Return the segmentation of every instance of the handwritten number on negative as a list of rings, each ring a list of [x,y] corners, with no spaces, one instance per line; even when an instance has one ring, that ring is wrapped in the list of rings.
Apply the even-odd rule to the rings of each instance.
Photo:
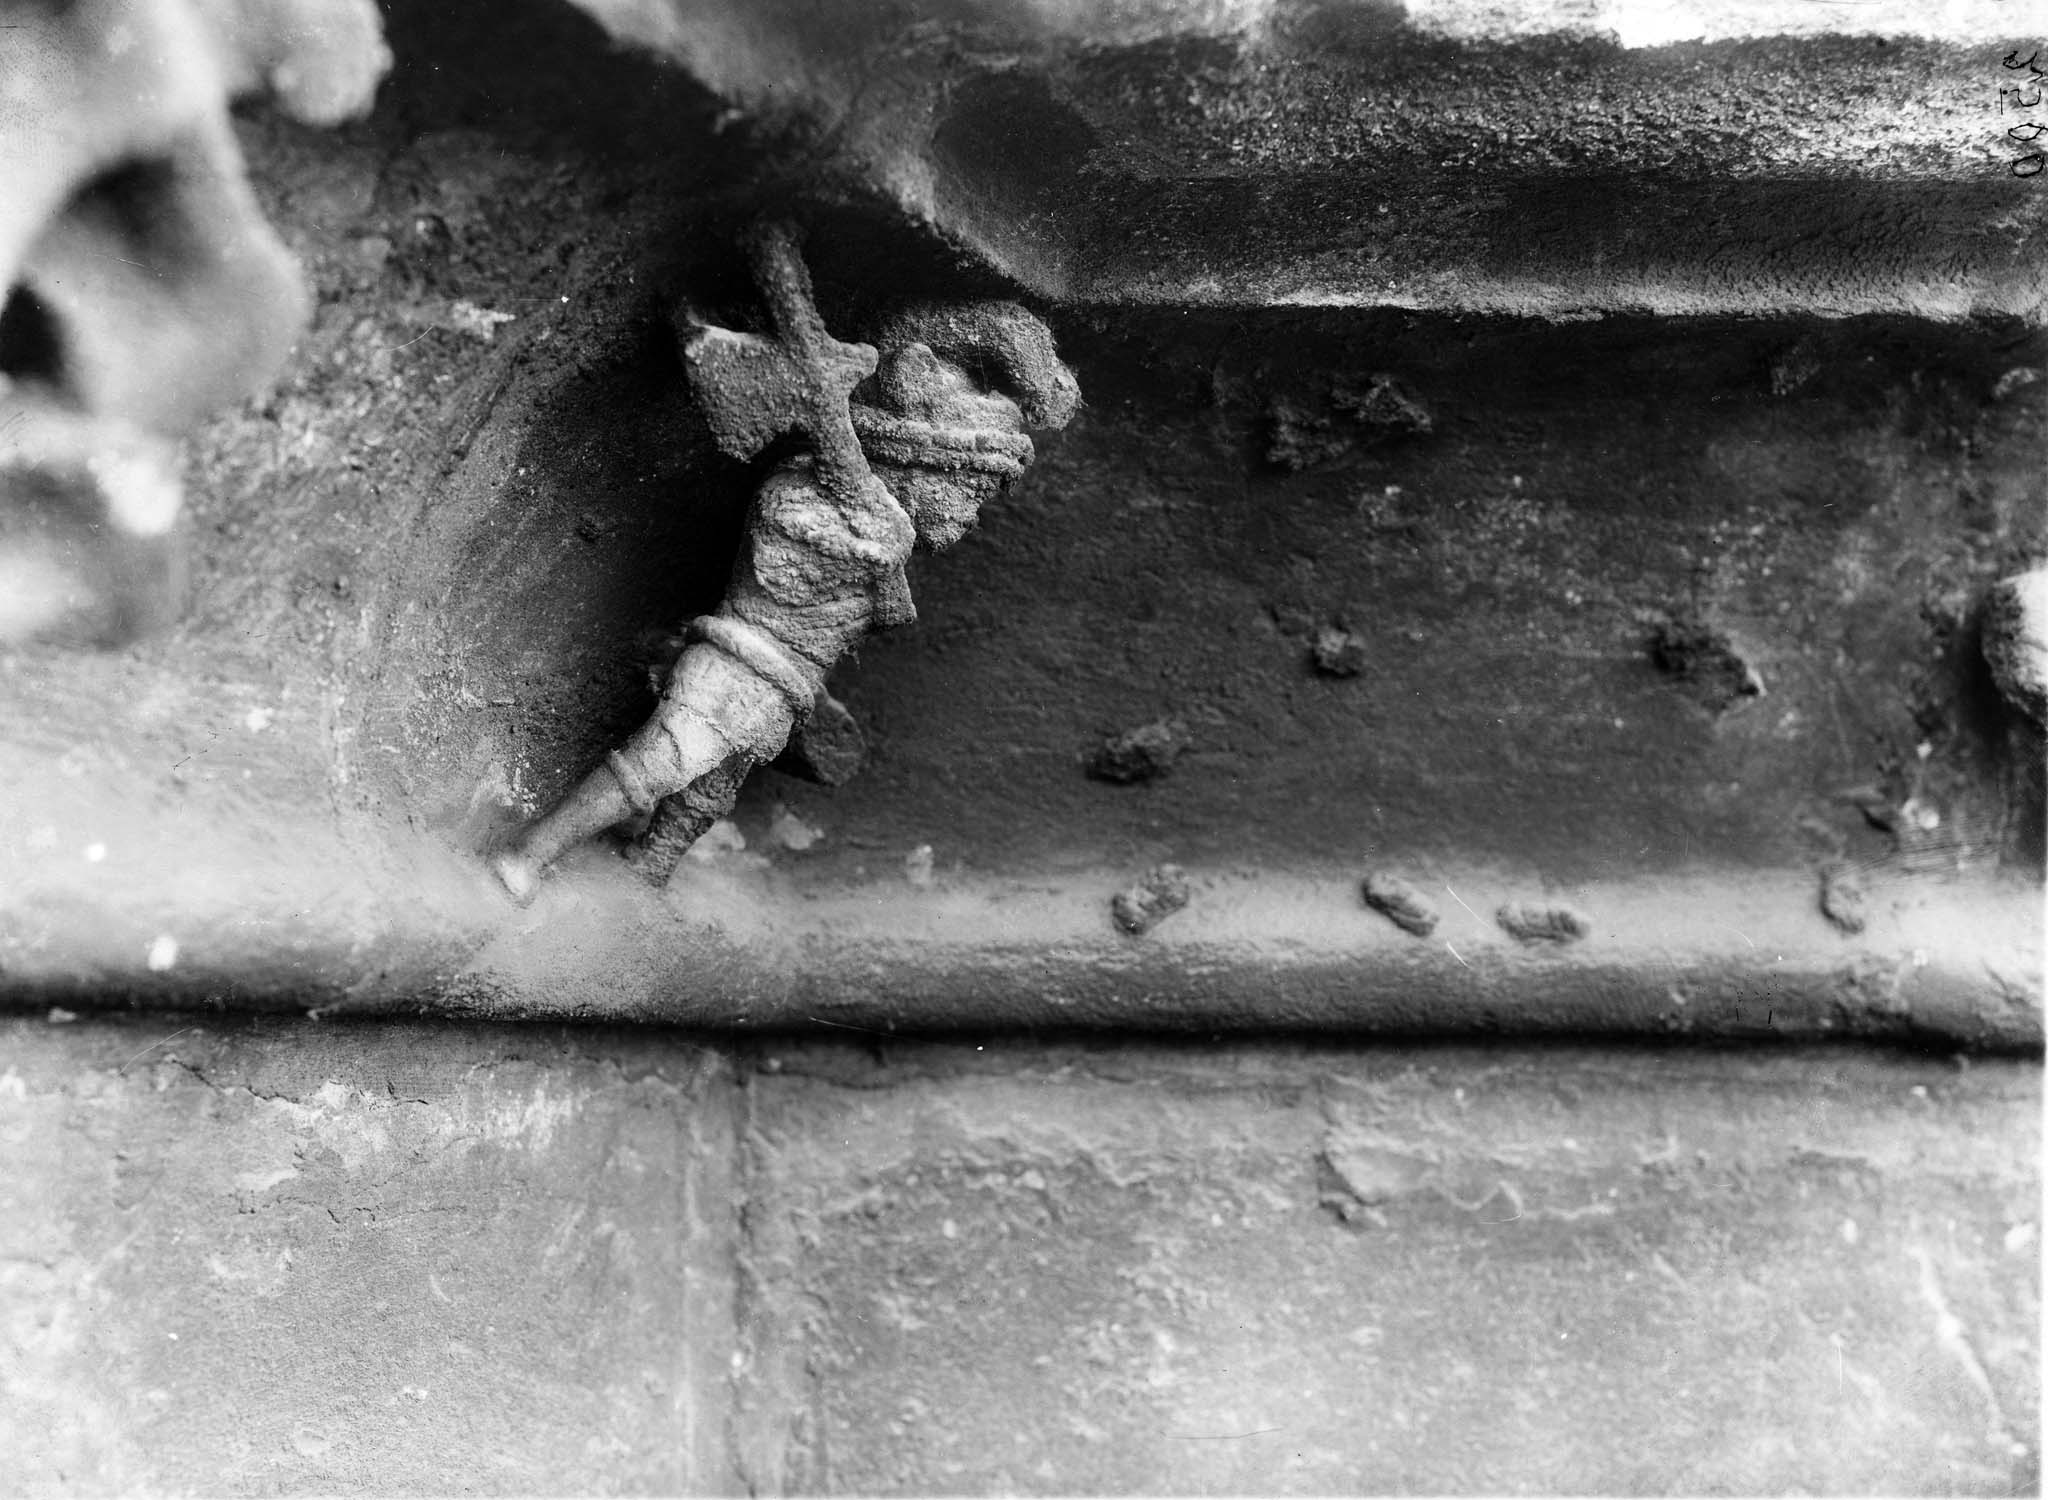
[[[2029,98],[2021,87],[2005,86],[1999,89],[1999,110],[2002,114],[2007,108],[2030,109],[2042,104],[2042,88],[2038,81],[2032,85],[2032,94]],[[2041,48],[2037,47],[2023,59],[2017,47],[2002,58],[2002,68],[2014,72],[2024,70],[2036,81],[2048,76],[2048,70],[2040,66]],[[2037,150],[2010,162],[2009,171],[2013,177],[2030,178],[2040,175],[2048,165],[2048,153]],[[2007,130],[2008,139],[2021,144],[2033,144],[2040,140],[2048,128],[2040,124],[2028,122]]]

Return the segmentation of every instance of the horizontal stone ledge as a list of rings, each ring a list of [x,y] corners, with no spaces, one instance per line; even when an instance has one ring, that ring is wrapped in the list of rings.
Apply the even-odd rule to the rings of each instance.
[[[1111,898],[1142,872],[1085,872],[1035,882],[958,877],[924,888],[899,878],[859,885],[811,883],[782,870],[688,863],[664,892],[649,888],[603,850],[570,859],[527,910],[512,906],[479,867],[441,855],[400,881],[337,882],[276,867],[128,901],[39,898],[64,918],[35,928],[33,910],[0,912],[0,996],[13,1007],[195,1006],[336,1016],[418,1014],[619,1021],[720,1028],[854,1028],[886,1033],[1017,1027],[1076,1027],[1168,1032],[1320,1031],[1411,1036],[1486,1033],[1660,1037],[1914,1040],[1990,1050],[2032,1050],[2042,1045],[2040,893],[2023,881],[1902,879],[1872,889],[1862,932],[1838,932],[1818,909],[1819,880],[1802,872],[1732,872],[1574,886],[1566,896],[1494,871],[1443,871],[1418,884],[1439,917],[1428,937],[1416,937],[1365,905],[1354,880],[1246,870],[1188,870],[1189,903],[1140,936],[1118,930]],[[1524,931],[1580,932],[1567,940],[1511,936],[1502,908],[1520,906]]]
[[[2036,319],[2048,304],[2048,274],[2034,246],[2043,195],[2026,182],[1993,179],[1943,184],[1832,181],[1674,182],[1651,177],[1587,179],[1554,175],[1461,182],[1439,175],[1431,184],[1336,182],[1313,176],[1176,185],[1120,184],[1126,222],[1104,211],[1110,239],[1067,269],[1062,291],[1075,304],[1233,307],[1378,307],[1529,318],[1909,315],[1941,322],[1996,315]],[[1128,205],[1155,205],[1133,225]]]
[[[2006,6],[1673,6],[1625,0],[1514,13],[1461,0],[1349,5],[1287,0],[1208,6],[1059,7],[1002,1],[844,10],[712,0],[577,0],[618,41],[689,75],[762,141],[806,143],[806,179],[879,201],[1040,296],[1063,303],[1392,306],[1565,316],[1607,311],[2039,316],[2048,299],[2036,243],[2048,201],[2030,176],[2028,39]]]

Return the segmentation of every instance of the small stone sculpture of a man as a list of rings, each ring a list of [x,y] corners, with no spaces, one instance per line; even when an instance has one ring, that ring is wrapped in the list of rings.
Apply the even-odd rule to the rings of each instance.
[[[811,304],[808,279],[788,231],[770,229],[756,242],[756,264],[778,331],[774,340],[700,327],[684,345],[694,388],[725,451],[747,458],[787,431],[800,433],[811,450],[779,465],[760,488],[723,602],[715,613],[694,621],[655,715],[566,796],[495,856],[492,867],[515,898],[529,899],[545,866],[572,845],[676,798],[692,804],[688,838],[728,806],[748,771],[775,758],[818,700],[831,667],[870,632],[915,620],[904,570],[914,544],[943,549],[972,528],[982,503],[1023,472],[1034,452],[1024,427],[1062,427],[1078,404],[1078,389],[1041,321],[1013,303],[915,309],[884,326],[875,349],[831,340]]]

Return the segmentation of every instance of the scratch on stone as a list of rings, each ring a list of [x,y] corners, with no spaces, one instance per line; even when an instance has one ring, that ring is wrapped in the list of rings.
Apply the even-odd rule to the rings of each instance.
[[[1689,1295],[1697,1295],[1696,1288],[1681,1274],[1670,1263],[1661,1253],[1653,1251],[1648,1259],[1652,1267],[1674,1283]]]
[[[2038,1004],[2037,992],[2028,980],[2018,978],[1998,968],[1988,959],[1980,959],[1982,968],[2000,994],[2001,1001],[2007,1008],[2030,1009]]]
[[[459,463],[466,459],[477,435],[495,411],[509,389],[518,367],[508,361],[492,387],[477,406],[451,450],[454,462]]]
[[[149,1053],[199,1028],[187,1027],[153,1043],[131,1057],[117,1068],[117,1074],[125,1072],[126,1068]]]
[[[1557,1208],[1545,1210],[1542,1216],[1565,1222],[1570,1222],[1589,1217],[1606,1217],[1614,1215],[1617,1211],[1615,1203],[1610,1200],[1596,1199],[1577,1208]]]
[[[1462,899],[1446,881],[1443,887],[1457,902],[1476,918],[1479,914]]]
[[[1469,969],[1471,966],[1447,939],[1445,945],[1450,954],[1455,958],[1463,965]]]
[[[817,1024],[825,1026],[866,1032],[893,1038],[895,1033],[849,1023],[831,1021],[814,1015],[807,1015],[807,1019]]]
[[[1948,1306],[1931,1257],[1924,1248],[1915,1246],[1912,1253],[1919,1266],[1919,1290],[1922,1299],[1933,1312],[1936,1339],[1954,1358],[1983,1399],[1988,1414],[1987,1435],[1993,1441],[2009,1448],[2017,1447],[1989,1376],[1970,1341],[1964,1326]]]
[[[1226,1434],[1161,1434],[1169,1439],[1191,1441],[1233,1441],[1260,1435],[1281,1431],[1281,1427],[1276,1426],[1250,1430],[1242,1433]]]
[[[1494,1193],[1481,1202],[1490,1201],[1493,1196],[1504,1197],[1507,1204],[1513,1211],[1507,1218],[1481,1220],[1482,1223],[1499,1224],[1514,1222],[1523,1218],[1526,1212],[1524,1201],[1519,1193],[1511,1183],[1503,1179],[1498,1184]]]

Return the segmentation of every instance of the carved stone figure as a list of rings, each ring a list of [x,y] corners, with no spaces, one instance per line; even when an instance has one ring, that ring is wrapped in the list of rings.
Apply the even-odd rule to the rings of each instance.
[[[1078,403],[1078,388],[1042,323],[1015,303],[915,308],[884,325],[877,348],[833,340],[818,317],[793,230],[771,225],[758,231],[751,250],[775,335],[767,339],[702,325],[688,331],[683,352],[695,392],[724,451],[748,459],[785,434],[798,433],[810,450],[779,465],[760,488],[723,603],[714,614],[696,620],[655,715],[567,796],[495,857],[494,869],[515,898],[530,898],[543,868],[571,845],[639,815],[656,814],[635,860],[653,880],[664,880],[685,848],[730,807],[748,771],[775,758],[818,703],[831,666],[870,632],[916,619],[904,571],[914,544],[943,549],[972,528],[981,505],[1022,473],[1034,453],[1024,427],[1063,427]]]
[[[52,635],[118,640],[140,628],[165,604],[166,539],[180,508],[174,441],[204,415],[268,383],[302,327],[307,302],[297,268],[254,202],[228,115],[230,97],[267,88],[296,119],[328,125],[364,110],[390,61],[371,0],[0,0],[0,642]]]

